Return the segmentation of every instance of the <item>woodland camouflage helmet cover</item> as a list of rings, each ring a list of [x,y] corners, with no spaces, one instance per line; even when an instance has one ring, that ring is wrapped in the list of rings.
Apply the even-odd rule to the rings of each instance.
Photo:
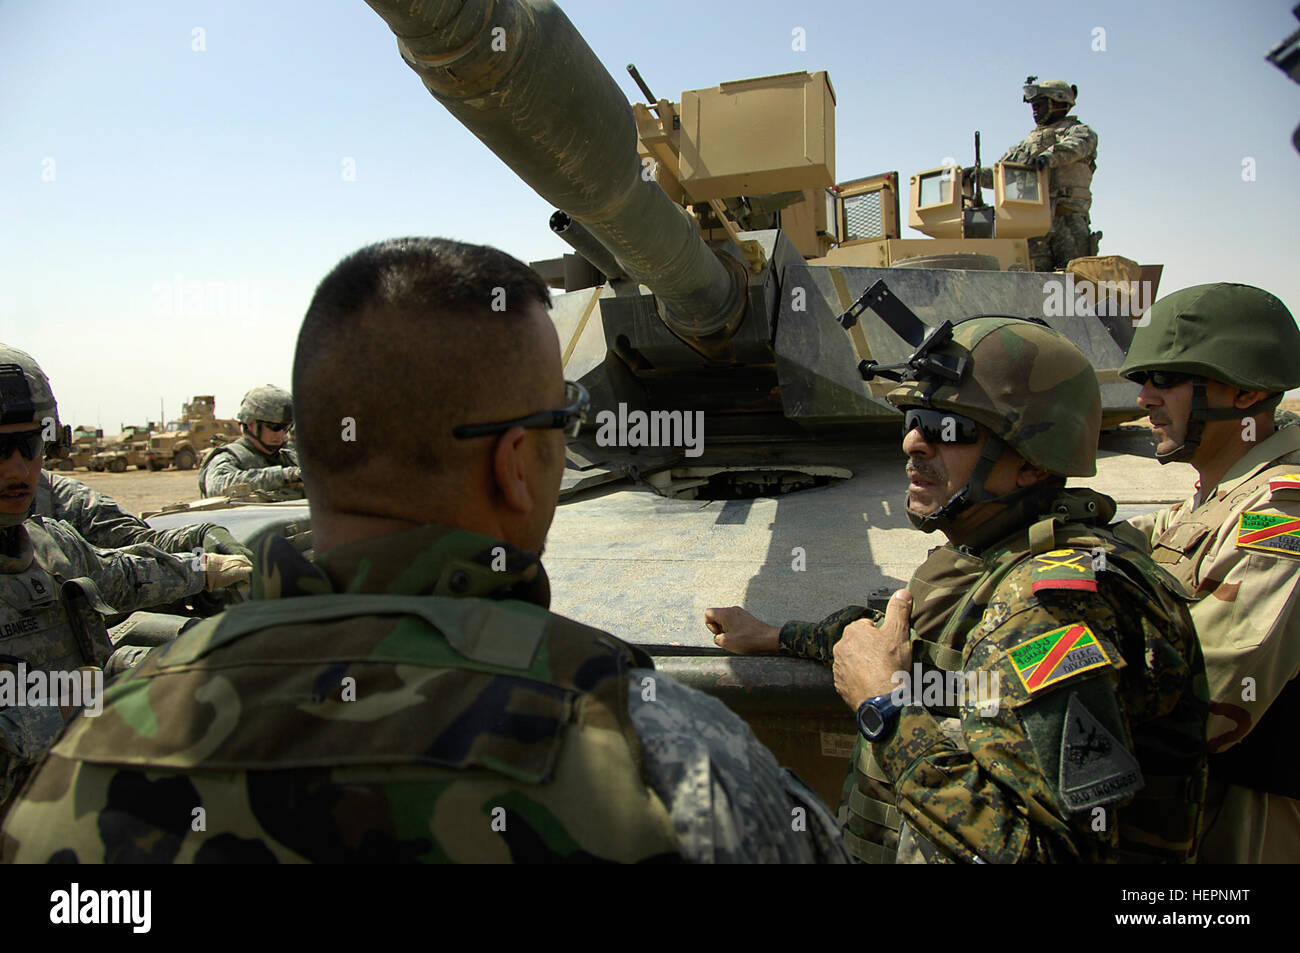
[[[1095,461],[1101,421],[1101,397],[1095,371],[1083,353],[1064,336],[1044,325],[1009,317],[973,318],[953,325],[952,340],[934,352],[968,358],[968,366],[959,383],[931,378],[903,382],[887,394],[887,400],[896,407],[925,407],[962,414],[983,425],[1037,468],[1062,476],[1093,476],[1096,472]]]
[[[53,430],[58,430],[58,414],[55,399],[47,377],[34,359],[24,351],[0,343],[0,368],[8,369],[16,365],[22,373],[23,383],[13,373],[0,384],[0,424],[11,424],[32,422],[45,426],[48,421],[53,420]]]
[[[1075,105],[1077,97],[1077,87],[1060,80],[1049,80],[1039,83],[1027,83],[1023,88],[1023,102],[1029,102],[1038,97],[1045,97],[1055,102],[1070,106]]]
[[[262,385],[252,389],[243,396],[236,418],[243,423],[250,424],[260,421],[271,423],[292,424],[293,418],[292,395],[287,391],[271,385]]]
[[[1217,283],[1190,287],[1156,300],[1136,330],[1120,373],[1129,378],[1142,371],[1159,370],[1183,373],[1219,381],[1241,389],[1278,393],[1300,386],[1300,332],[1288,308],[1272,294],[1247,284]]]

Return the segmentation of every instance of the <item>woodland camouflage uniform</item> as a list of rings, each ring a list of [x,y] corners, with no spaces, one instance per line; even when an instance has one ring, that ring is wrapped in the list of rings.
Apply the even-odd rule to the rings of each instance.
[[[914,659],[927,671],[959,672],[964,686],[989,686],[992,698],[913,697],[890,732],[873,745],[860,738],[843,805],[850,849],[862,860],[1014,862],[1186,861],[1193,857],[1205,783],[1206,686],[1200,652],[1176,585],[1138,548],[1105,529],[1115,512],[1113,500],[1087,489],[1061,489],[1058,480],[998,498],[1008,505],[966,545],[935,548],[912,578]],[[959,385],[920,376],[892,390],[887,398],[898,407],[929,407],[969,416],[1035,466],[1061,476],[1093,476],[1101,404],[1095,374],[1084,356],[1053,330],[1010,318],[960,321],[943,353],[967,357],[971,363]],[[787,622],[780,633],[782,651],[829,661],[846,624],[869,613],[851,606],[817,625]],[[919,527],[928,519],[908,513]]]
[[[604,633],[548,612],[549,583],[538,559],[483,535],[427,526],[339,547],[308,563],[284,539],[270,539],[261,557],[263,596],[194,627],[108,688],[101,717],[78,719],[65,733],[6,821],[0,845],[3,860],[43,862],[334,861],[845,861],[837,825],[814,794],[776,762],[742,722],[719,703],[654,672],[648,655]],[[193,829],[196,808],[205,812],[205,831]]]

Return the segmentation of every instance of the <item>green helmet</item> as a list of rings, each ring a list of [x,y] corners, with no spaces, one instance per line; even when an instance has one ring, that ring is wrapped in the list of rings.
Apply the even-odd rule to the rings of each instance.
[[[1101,420],[1101,395],[1095,371],[1083,353],[1061,333],[1038,323],[1007,317],[984,317],[965,320],[953,326],[952,341],[933,352],[968,358],[969,363],[960,383],[930,378],[904,382],[887,394],[887,400],[896,407],[916,406],[950,410],[976,420],[1036,467],[1061,476],[1093,476],[1096,472],[1095,460]]]
[[[293,420],[292,396],[289,392],[271,385],[262,385],[252,389],[244,395],[237,413],[237,419],[246,424],[252,424],[259,420],[274,423],[291,424]]]
[[[1160,463],[1192,460],[1208,421],[1242,418],[1275,409],[1286,390],[1300,385],[1300,333],[1290,312],[1278,298],[1256,287],[1226,282],[1188,287],[1154,302],[1136,329],[1120,374],[1132,379],[1148,371],[1161,370],[1192,375],[1193,393],[1182,445],[1155,456]],[[1205,379],[1216,380],[1240,389],[1264,391],[1271,395],[1246,408],[1209,408]]]
[[[1040,83],[1028,82],[1023,88],[1023,101],[1027,103],[1038,97],[1045,97],[1055,102],[1069,106],[1075,105],[1077,98],[1077,87],[1060,80],[1049,80]]]
[[[1120,374],[1130,378],[1142,371],[1163,370],[1210,378],[1242,389],[1281,392],[1300,386],[1300,332],[1290,311],[1278,298],[1259,288],[1241,284],[1219,283],[1188,287],[1155,301],[1136,329]]]

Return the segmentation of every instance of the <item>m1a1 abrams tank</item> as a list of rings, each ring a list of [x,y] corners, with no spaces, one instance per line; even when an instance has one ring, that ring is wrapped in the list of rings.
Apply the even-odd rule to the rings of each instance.
[[[746,80],[634,108],[561,10],[545,0],[501,0],[438,5],[366,0],[398,37],[399,51],[436,100],[558,211],[551,224],[608,282],[557,297],[553,310],[567,376],[584,384],[592,398],[588,420],[570,448],[569,500],[557,514],[546,555],[557,610],[649,647],[661,668],[717,695],[744,715],[781,758],[834,799],[855,728],[823,668],[789,658],[724,658],[702,624],[704,607],[739,603],[769,621],[821,617],[883,586],[900,587],[936,540],[913,531],[904,516],[899,416],[883,399],[887,381],[863,382],[862,362],[900,362],[914,349],[869,309],[848,333],[837,320],[880,281],[929,326],[981,313],[1038,316],[1073,340],[1095,363],[1109,419],[1132,418],[1137,387],[1117,378],[1124,349],[1098,317],[1078,313],[1071,295],[1054,315],[1050,289],[1068,289],[1067,276],[1030,273],[1024,239],[1047,231],[1046,182],[1026,166],[997,169],[995,204],[986,209],[962,194],[954,168],[919,173],[912,182],[914,220],[943,238],[898,239],[897,175],[835,185],[834,91],[825,72]],[[633,492],[590,485],[611,476],[633,478]]]

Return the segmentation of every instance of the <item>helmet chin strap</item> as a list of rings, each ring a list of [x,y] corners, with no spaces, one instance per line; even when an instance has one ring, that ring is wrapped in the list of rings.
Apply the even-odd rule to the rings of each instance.
[[[905,505],[907,517],[914,527],[926,533],[951,528],[963,512],[976,503],[992,501],[1001,499],[987,490],[984,484],[993,467],[1002,456],[1005,445],[999,437],[989,434],[979,458],[967,483],[959,490],[938,510],[927,516],[918,515]]]
[[[1164,453],[1156,452],[1155,457],[1161,465],[1173,462],[1190,462],[1201,442],[1206,421],[1240,419],[1276,409],[1283,397],[1281,393],[1260,400],[1246,408],[1227,407],[1223,408],[1209,408],[1204,377],[1193,377],[1193,400],[1188,415],[1184,440],[1178,447]]]

